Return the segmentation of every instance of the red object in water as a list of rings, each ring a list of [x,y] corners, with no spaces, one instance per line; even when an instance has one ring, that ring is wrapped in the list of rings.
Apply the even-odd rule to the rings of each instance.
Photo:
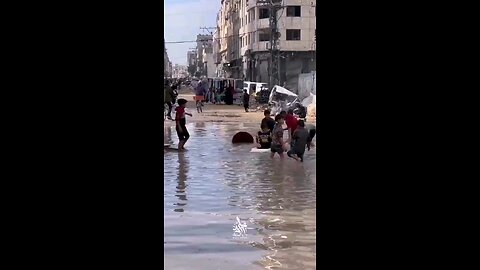
[[[254,139],[252,135],[247,132],[238,132],[233,136],[232,141],[233,144],[238,143],[253,143],[254,141]]]

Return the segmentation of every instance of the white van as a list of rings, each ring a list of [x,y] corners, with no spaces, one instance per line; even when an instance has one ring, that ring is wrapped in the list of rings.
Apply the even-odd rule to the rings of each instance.
[[[251,95],[255,95],[263,89],[267,89],[268,88],[266,83],[254,82],[245,81],[243,85],[243,90],[247,90],[247,92]]]

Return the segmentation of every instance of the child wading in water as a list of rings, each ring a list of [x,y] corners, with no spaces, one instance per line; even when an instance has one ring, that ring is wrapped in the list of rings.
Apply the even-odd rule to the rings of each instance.
[[[311,140],[309,140],[310,136],[309,131],[305,128],[305,124],[303,120],[299,120],[298,125],[292,136],[292,145],[291,150],[287,152],[288,156],[297,160],[303,162],[303,157],[305,152],[305,148],[306,146],[310,147],[310,144]]]
[[[275,118],[276,123],[274,129],[273,127],[272,135],[271,156],[272,159],[277,152],[282,159],[284,158],[284,152],[286,147],[285,142],[283,139],[283,135],[284,131],[282,126],[284,123],[284,119],[282,115],[277,115]]]
[[[176,130],[179,140],[178,146],[178,150],[182,151],[185,150],[184,146],[187,141],[190,137],[187,129],[186,128],[186,120],[185,115],[193,116],[189,113],[185,113],[185,106],[187,102],[187,100],[183,99],[179,99],[178,101],[178,105],[179,105],[176,109],[176,119],[175,117],[176,124]]]
[[[257,139],[257,143],[260,145],[256,148],[263,149],[270,149],[271,147],[272,139],[270,135],[271,134],[270,130],[266,125],[262,125],[261,129],[262,130],[258,132]]]

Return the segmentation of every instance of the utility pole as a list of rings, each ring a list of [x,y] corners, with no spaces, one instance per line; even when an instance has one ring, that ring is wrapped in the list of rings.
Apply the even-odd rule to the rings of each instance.
[[[278,30],[278,19],[277,15],[278,11],[285,7],[281,5],[282,1],[280,0],[265,0],[261,1],[258,1],[257,4],[263,4],[262,6],[269,8],[270,15],[269,19],[270,33],[270,46],[269,50],[270,54],[269,65],[269,87],[280,84],[280,55],[279,42],[280,34]]]

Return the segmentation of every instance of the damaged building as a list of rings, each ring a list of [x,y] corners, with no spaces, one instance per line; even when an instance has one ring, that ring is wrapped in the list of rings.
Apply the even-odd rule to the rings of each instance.
[[[217,34],[214,42],[217,42],[217,70],[220,65],[228,77],[268,83],[269,79],[271,39],[272,28],[270,22],[270,11],[268,1],[250,0],[221,0],[222,5],[217,17]],[[277,13],[277,32],[279,32],[278,47],[280,52],[279,67],[279,78],[280,84],[292,89],[297,88],[299,74],[316,71],[316,1],[308,0],[282,0],[282,6]]]

